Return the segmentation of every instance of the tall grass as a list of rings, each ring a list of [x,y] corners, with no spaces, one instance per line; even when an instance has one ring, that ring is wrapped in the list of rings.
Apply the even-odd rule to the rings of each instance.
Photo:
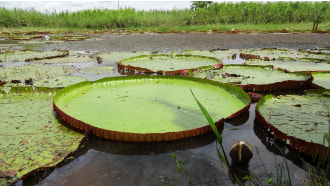
[[[250,2],[230,3],[226,2],[220,3],[213,3],[207,8],[176,10],[175,9],[167,11],[158,10],[140,11],[130,8],[115,10],[105,9],[85,10],[74,12],[64,12],[42,13],[32,9],[28,10],[0,8],[0,27],[51,27],[74,28],[103,29],[129,28],[136,27],[176,27],[196,25],[221,24],[281,24],[290,23],[313,22],[315,16],[322,14],[322,22],[330,22],[330,2],[280,2]]]

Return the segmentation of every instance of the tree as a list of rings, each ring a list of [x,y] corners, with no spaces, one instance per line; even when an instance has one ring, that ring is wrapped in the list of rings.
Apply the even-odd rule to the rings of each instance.
[[[207,8],[214,2],[210,1],[192,1],[191,9],[194,10],[196,10],[200,8]]]

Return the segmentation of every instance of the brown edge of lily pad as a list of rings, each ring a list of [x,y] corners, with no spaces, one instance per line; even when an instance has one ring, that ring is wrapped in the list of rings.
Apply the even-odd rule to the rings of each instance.
[[[79,129],[83,131],[89,132],[94,135],[97,136],[116,141],[131,142],[152,142],[169,141],[181,139],[201,135],[209,132],[213,130],[209,125],[189,130],[176,132],[158,133],[145,133],[145,134],[126,132],[121,132],[103,129],[90,125],[67,114],[57,107],[55,103],[53,103],[54,109],[58,116],[62,119],[67,123],[75,128]],[[215,123],[217,127],[221,127],[224,123],[224,118]]]
[[[53,107],[59,118],[60,118],[68,124],[80,130],[87,132],[96,136],[116,141],[131,142],[153,142],[170,141],[182,139],[190,137],[198,136],[212,131],[211,125],[208,125],[190,130],[174,132],[160,133],[148,133],[142,134],[140,133],[122,132],[102,129],[98,127],[93,126],[75,118],[67,114],[60,109],[53,100]],[[251,105],[251,101],[249,98],[249,103],[243,108],[234,113],[226,118],[222,118],[214,124],[218,127],[225,125],[224,124],[225,119],[231,119],[247,111]],[[219,83],[214,81],[208,80],[201,80],[199,81],[207,81],[208,84],[216,84]],[[185,76],[179,76],[176,78],[190,78]],[[153,77],[151,76],[140,76],[143,77]],[[229,86],[231,85],[224,84],[224,86]],[[168,77],[167,75],[162,77]],[[118,76],[114,78],[119,78]]]
[[[39,59],[38,57],[31,59],[26,59],[25,62],[30,62],[34,60],[40,60],[49,59],[58,58],[65,57],[69,55],[69,51],[67,50],[59,50],[59,52],[63,52],[63,54],[61,54],[53,56],[40,57]]]
[[[267,130],[274,135],[275,138],[280,140],[286,143],[288,140],[289,142],[289,146],[294,149],[302,152],[308,156],[313,157],[318,156],[316,157],[321,158],[323,159],[328,156],[328,147],[327,147],[323,145],[311,142],[308,142],[304,140],[297,138],[293,136],[290,136],[284,133],[265,120],[265,119],[260,113],[257,108],[255,112],[256,114],[256,120]]]
[[[195,71],[200,68],[190,69],[184,69],[169,71],[163,71],[161,70],[157,71],[153,71],[149,69],[145,68],[137,67],[129,65],[123,65],[122,62],[124,60],[122,60],[117,63],[118,71],[125,71],[141,73],[155,73],[165,75],[185,75],[189,73],[191,71]],[[203,56],[193,55],[178,55],[176,56],[187,57],[195,57],[209,59],[213,59],[213,60],[218,62],[218,64],[214,65],[212,65],[213,68],[218,69],[223,67],[222,61],[216,58]],[[157,57],[157,55],[152,55],[150,55],[150,59],[152,59],[152,57]],[[136,56],[138,57],[132,57],[132,58],[136,58],[141,56]],[[167,56],[165,55],[158,55],[159,56]],[[174,58],[175,58],[175,56],[171,56]],[[130,59],[132,59],[131,58],[127,58]],[[128,59],[123,59],[126,60]]]
[[[268,92],[273,91],[288,90],[301,89],[309,87],[311,84],[312,86],[313,77],[310,77],[310,78],[304,81],[298,81],[290,80],[279,82],[274,83],[270,84],[264,84],[260,85],[256,84],[238,85],[235,85],[246,91],[253,92]]]

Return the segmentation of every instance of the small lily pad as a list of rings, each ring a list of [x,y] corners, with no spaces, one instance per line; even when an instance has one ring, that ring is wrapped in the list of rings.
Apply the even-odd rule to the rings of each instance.
[[[79,83],[85,81],[87,81],[87,78],[85,78],[77,76],[61,76],[63,77],[58,77],[50,79],[45,79],[34,82],[34,86],[39,87],[60,88],[67,87],[67,86]]]
[[[311,156],[318,156],[325,159],[329,145],[325,140],[324,144],[323,138],[324,134],[329,131],[329,126],[330,90],[308,90],[306,96],[288,95],[276,97],[272,95],[265,96],[258,102],[256,113],[256,119],[269,131],[277,138],[289,144],[293,148]]]
[[[173,75],[176,74],[186,74],[198,68],[220,68],[223,66],[221,61],[215,58],[202,56],[192,55],[168,55],[162,54],[164,55],[152,55],[140,56],[127,59],[121,61],[117,63],[119,71],[125,71],[143,73],[148,73],[169,74]]]

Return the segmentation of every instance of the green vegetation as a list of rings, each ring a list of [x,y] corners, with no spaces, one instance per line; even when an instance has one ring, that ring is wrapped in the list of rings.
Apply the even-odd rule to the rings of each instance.
[[[314,25],[314,29],[329,30],[330,6],[330,2],[250,2],[230,3],[226,2],[220,3],[209,3],[201,5],[193,1],[191,9],[177,10],[175,9],[166,11],[162,10],[140,11],[130,8],[115,10],[103,9],[89,10],[85,10],[74,12],[64,12],[42,13],[33,9],[29,10],[14,9],[10,10],[5,8],[0,8],[0,27],[4,28],[41,27],[56,28],[62,30],[62,28],[97,29],[105,30],[108,29],[117,29],[136,30],[150,28],[154,28],[161,29],[165,27],[177,30],[193,29],[194,26],[207,25],[211,25],[212,29],[217,29],[223,27],[223,25],[263,25],[267,28],[269,25],[288,24],[308,24],[308,30],[313,30],[313,22],[319,26]],[[281,27],[281,30],[286,28]]]

